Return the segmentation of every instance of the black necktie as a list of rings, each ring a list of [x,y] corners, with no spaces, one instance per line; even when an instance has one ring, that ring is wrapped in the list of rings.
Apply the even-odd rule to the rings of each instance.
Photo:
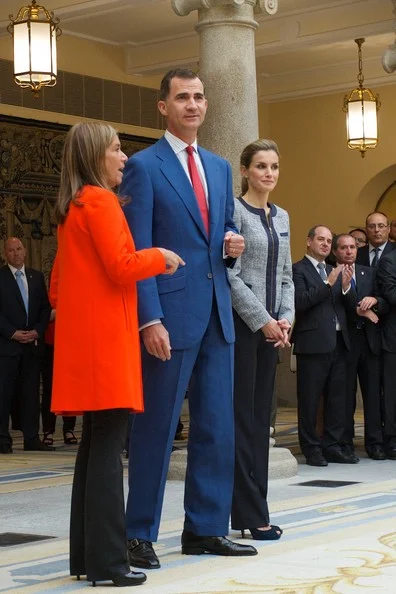
[[[380,249],[377,247],[376,247],[372,250],[372,254],[374,251],[374,257],[371,263],[372,268],[373,267],[375,267],[379,264],[378,263],[379,258],[378,257]]]

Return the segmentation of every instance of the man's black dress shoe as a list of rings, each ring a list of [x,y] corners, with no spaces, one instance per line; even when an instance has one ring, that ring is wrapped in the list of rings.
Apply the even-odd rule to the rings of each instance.
[[[126,574],[121,574],[113,577],[112,581],[115,586],[122,587],[126,587],[140,585],[144,583],[147,579],[146,575],[142,572],[130,572]],[[96,587],[96,581],[92,581],[92,586]]]
[[[160,568],[160,563],[156,554],[150,541],[139,539],[128,540],[127,544],[129,561],[131,566],[147,569],[156,569]]]
[[[384,450],[382,446],[380,445],[374,445],[372,446],[367,451],[367,453],[370,458],[374,460],[384,460],[386,459],[386,455]]]
[[[386,449],[386,458],[392,460],[396,460],[396,446],[392,446],[392,447]]]
[[[0,444],[0,453],[3,454],[9,454],[13,453],[12,446],[7,444]]]
[[[333,450],[329,450],[324,452],[324,456],[328,462],[340,463],[349,464],[355,464],[359,462],[359,458],[358,458],[353,454],[347,454],[339,450],[335,449]]]
[[[56,448],[53,446],[47,445],[43,443],[39,440],[35,440],[30,442],[26,442],[24,445],[24,451],[55,451]]]
[[[181,538],[182,550],[182,554],[189,555],[200,555],[206,553],[225,556],[252,556],[257,554],[257,550],[253,546],[247,545],[242,545],[231,541],[225,537],[207,536],[196,536],[191,532],[184,529]]]
[[[314,452],[311,454],[306,456],[306,461],[307,465],[323,467],[328,466],[328,463],[324,457],[321,452]]]

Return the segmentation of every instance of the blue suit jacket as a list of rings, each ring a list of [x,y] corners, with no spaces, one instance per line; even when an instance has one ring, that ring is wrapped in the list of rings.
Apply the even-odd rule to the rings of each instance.
[[[225,232],[229,230],[238,233],[232,218],[234,210],[231,169],[227,161],[201,148],[198,149],[205,172],[208,190],[210,232],[207,238],[192,185],[166,138],[162,138],[152,146],[134,155],[127,161],[120,193],[131,198],[124,210],[137,248],[162,247],[175,251],[186,261],[186,266],[179,268],[173,276],[162,275],[138,282],[139,323],[142,325],[155,319],[161,319],[169,333],[172,348],[180,349],[189,348],[201,339],[207,327],[215,297],[225,340],[230,343],[234,341],[234,334],[230,290],[223,253],[223,241]]]

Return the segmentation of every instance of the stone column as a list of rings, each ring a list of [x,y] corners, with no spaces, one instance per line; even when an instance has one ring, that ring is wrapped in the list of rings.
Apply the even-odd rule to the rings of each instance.
[[[259,137],[255,51],[255,31],[258,25],[254,18],[254,10],[261,10],[271,15],[277,12],[278,0],[172,0],[173,9],[180,16],[185,16],[194,10],[198,10],[198,21],[196,27],[200,40],[199,75],[205,85],[205,91],[209,104],[205,122],[199,133],[199,141],[203,146],[230,161],[233,170],[235,194],[240,192],[240,181],[239,160],[242,148]],[[297,471],[297,462],[288,449],[270,447],[270,478],[280,478],[295,475]],[[183,479],[185,470],[185,450],[173,452],[168,478]],[[273,438],[269,445],[274,446]]]
[[[199,133],[199,144],[228,159],[232,165],[235,191],[240,192],[239,156],[242,150],[248,143],[258,138],[257,88],[255,58],[255,29],[259,26],[254,17],[255,0],[172,0],[173,8],[178,15],[185,15],[193,10],[198,9],[198,21],[196,27],[200,40],[199,75],[205,85],[205,91],[209,104],[205,122]]]

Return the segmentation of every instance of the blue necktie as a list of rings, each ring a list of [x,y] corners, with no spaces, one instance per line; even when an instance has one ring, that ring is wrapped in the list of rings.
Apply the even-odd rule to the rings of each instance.
[[[22,270],[17,270],[15,274],[16,281],[18,285],[24,304],[26,312],[27,315],[28,313],[28,297],[27,290],[24,283],[22,278],[23,274]]]
[[[320,276],[324,282],[325,281],[327,280],[327,274],[325,268],[325,264],[322,262],[321,262],[317,264],[317,269],[318,267]]]
[[[351,281],[351,287],[355,290],[353,291],[357,292],[357,288],[355,279],[352,276]]]

